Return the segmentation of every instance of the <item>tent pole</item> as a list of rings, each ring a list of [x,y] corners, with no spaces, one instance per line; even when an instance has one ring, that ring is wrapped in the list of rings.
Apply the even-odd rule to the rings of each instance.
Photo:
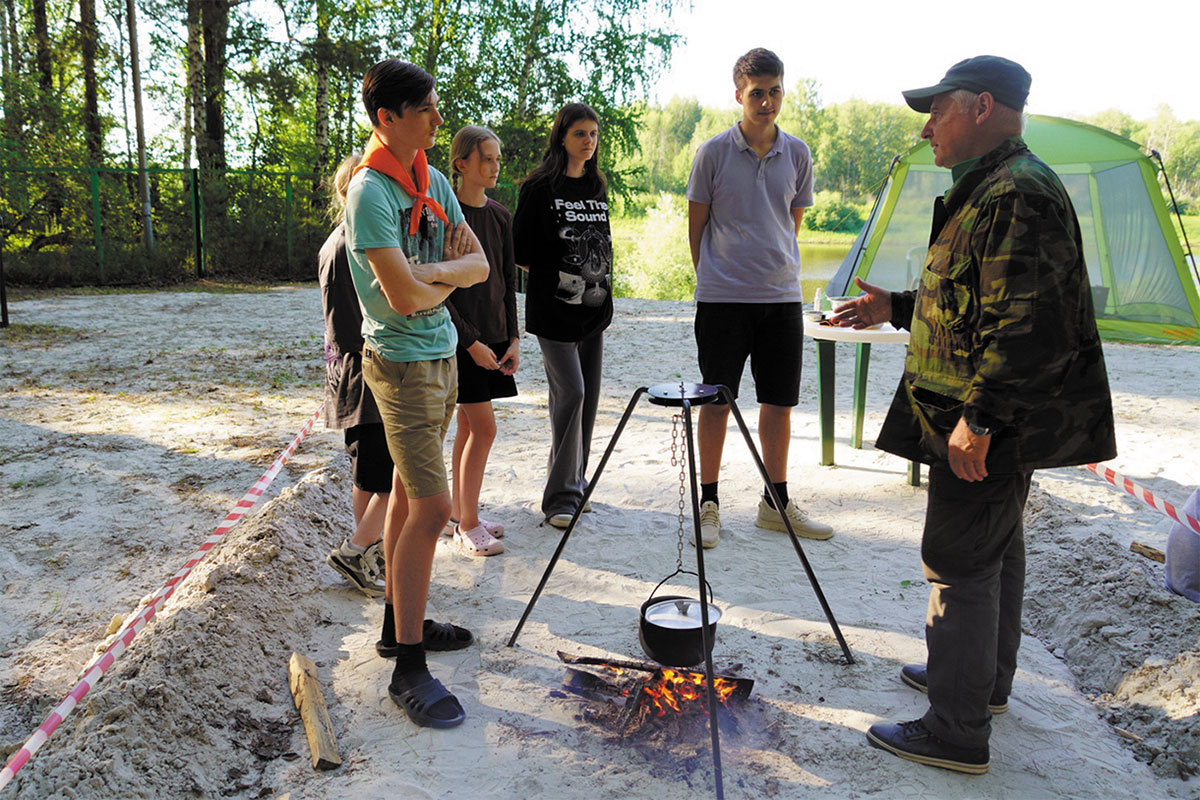
[[[872,208],[867,219],[866,226],[872,226],[875,221],[875,216],[889,179],[893,173],[895,167],[903,154],[896,154],[891,161],[888,172],[881,181],[880,189],[876,194]],[[859,249],[855,256],[854,266],[849,273],[846,286],[842,287],[840,294],[844,295],[848,294],[850,286],[857,274],[861,261],[862,255],[866,248],[870,236],[863,236],[860,242]]]
[[[1161,157],[1157,150],[1150,149],[1150,154],[1157,160],[1172,202],[1172,207],[1176,214],[1180,224],[1181,234],[1183,238],[1192,270],[1196,277],[1198,284],[1200,284],[1200,271],[1197,267],[1195,258],[1192,251],[1183,223],[1182,217],[1170,183],[1168,175]]]

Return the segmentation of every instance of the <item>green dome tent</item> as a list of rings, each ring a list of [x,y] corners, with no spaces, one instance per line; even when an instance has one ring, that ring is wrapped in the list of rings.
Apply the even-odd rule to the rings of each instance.
[[[1200,344],[1200,300],[1157,180],[1155,165],[1136,143],[1100,128],[1061,118],[1030,114],[1024,137],[1031,150],[1056,170],[1071,197],[1080,222],[1099,330],[1103,338],[1131,342]],[[934,197],[944,193],[951,185],[950,171],[935,166],[928,142],[924,141],[896,157],[869,219],[827,289],[829,296],[855,295],[854,276],[896,291],[915,286],[925,261]]]

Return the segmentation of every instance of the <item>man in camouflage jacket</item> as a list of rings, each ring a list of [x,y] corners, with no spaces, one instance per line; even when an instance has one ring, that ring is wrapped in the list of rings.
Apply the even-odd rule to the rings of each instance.
[[[1023,143],[1021,114],[1031,79],[1022,67],[1006,59],[981,55],[956,64],[937,86],[903,93],[911,108],[931,115],[921,134],[932,143],[936,165],[953,168],[954,185],[936,204],[930,246],[917,292],[892,293],[858,280],[866,294],[837,310],[835,323],[862,327],[887,320],[912,331],[904,375],[877,442],[878,448],[932,465],[921,559],[931,591],[926,624],[928,664],[903,667],[902,681],[929,694],[930,708],[921,720],[871,726],[869,743],[910,760],[972,774],[987,772],[991,714],[1006,711],[1016,665],[1025,567],[1022,515],[1033,469],[1108,460],[1116,453],[1110,395],[1075,211],[1058,177]]]

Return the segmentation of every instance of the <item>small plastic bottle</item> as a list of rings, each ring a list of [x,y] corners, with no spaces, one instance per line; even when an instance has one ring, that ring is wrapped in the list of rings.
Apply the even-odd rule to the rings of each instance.
[[[822,288],[818,287],[815,292],[813,302],[813,310],[818,311],[826,310],[826,298]]]

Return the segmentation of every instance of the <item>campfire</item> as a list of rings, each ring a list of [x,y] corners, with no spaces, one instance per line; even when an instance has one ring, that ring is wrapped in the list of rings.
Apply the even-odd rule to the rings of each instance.
[[[638,735],[648,735],[658,730],[685,727],[705,718],[707,713],[707,684],[705,673],[686,669],[662,667],[653,663],[616,660],[579,656],[559,652],[560,659],[569,664],[563,687],[569,692],[591,702],[590,708],[585,709],[584,716],[615,731],[622,738]],[[733,709],[734,701],[747,699],[753,690],[754,680],[730,675],[715,675],[713,684],[722,726],[732,722],[736,727],[736,713]],[[574,665],[595,666],[596,671],[578,670]]]
[[[703,706],[707,701],[706,676],[702,673],[663,667],[657,670],[639,686],[641,695],[657,716],[665,716],[669,713],[687,713],[697,703]],[[743,679],[714,676],[714,688],[718,702],[723,704],[737,692],[743,691],[743,696],[749,695],[749,688]]]

